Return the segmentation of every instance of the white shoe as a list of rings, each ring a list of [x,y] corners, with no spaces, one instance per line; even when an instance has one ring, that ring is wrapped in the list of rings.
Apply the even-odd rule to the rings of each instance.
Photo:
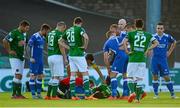
[[[159,99],[159,97],[160,96],[156,95],[152,98],[155,99]]]
[[[180,98],[174,95],[170,97],[173,99],[177,99]]]
[[[35,95],[32,95],[32,99],[37,99],[39,98]]]
[[[38,99],[43,99],[43,98],[39,93],[37,96]]]

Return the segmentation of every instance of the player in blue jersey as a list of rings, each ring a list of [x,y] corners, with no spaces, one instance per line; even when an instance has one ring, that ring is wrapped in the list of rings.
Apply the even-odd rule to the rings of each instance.
[[[158,75],[162,76],[165,80],[167,87],[171,94],[171,98],[176,98],[175,94],[174,93],[173,85],[170,78],[169,73],[169,69],[167,59],[171,54],[175,47],[176,43],[176,41],[171,35],[164,33],[164,27],[163,23],[158,23],[156,27],[157,34],[156,32],[153,36],[159,41],[159,45],[155,48],[153,50],[152,62],[151,67],[152,65],[153,82],[153,87],[155,95],[154,99],[160,98],[158,96],[158,85],[159,87]],[[170,45],[170,47],[168,50],[168,46]]]
[[[124,61],[125,63],[123,68],[122,66],[123,70],[122,74],[123,80],[123,93],[121,97],[119,98],[122,99],[128,99],[129,94],[129,90],[127,82],[127,68],[128,60],[128,56],[129,55],[125,54],[124,59],[127,59]],[[116,35],[123,39],[125,38],[127,34],[125,30],[125,28],[127,24],[125,19],[120,19],[118,22],[118,35]],[[122,50],[124,50],[123,43],[122,41],[119,45],[119,48]]]
[[[45,38],[43,37],[47,36],[47,35],[50,30],[50,26],[46,24],[43,24],[41,27],[40,31],[36,33],[33,34],[29,40],[28,44],[30,48],[30,79],[29,83],[32,96],[33,99],[42,99],[41,93],[42,87],[43,70],[43,51],[44,47],[43,49],[45,42]],[[35,86],[37,90],[37,94],[36,96],[35,90]]]
[[[118,28],[119,27],[115,24],[114,24],[110,27],[114,29],[110,29],[110,34],[109,32],[110,36],[109,38],[105,43],[103,48],[104,54],[104,61],[107,67],[109,67],[109,52],[112,51],[115,55],[115,57],[112,64],[111,70],[109,74],[110,74],[111,82],[111,87],[112,93],[110,97],[108,98],[111,99],[117,99],[117,88],[118,84],[117,79],[116,77],[118,73],[123,73],[123,68],[121,67],[124,67],[125,62],[123,61],[128,60],[123,56],[127,56],[126,55],[124,51],[119,49],[120,42],[121,44],[123,40],[123,38],[119,37],[116,36]]]

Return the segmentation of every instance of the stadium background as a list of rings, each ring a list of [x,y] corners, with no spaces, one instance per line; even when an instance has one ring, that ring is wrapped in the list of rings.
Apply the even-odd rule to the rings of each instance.
[[[2,46],[2,39],[6,36],[9,31],[17,27],[19,22],[24,19],[30,21],[31,25],[29,36],[33,33],[38,31],[42,23],[46,23],[50,24],[52,28],[55,28],[57,22],[62,20],[65,21],[68,27],[72,26],[73,17],[80,16],[85,20],[84,27],[89,35],[90,39],[89,48],[88,46],[87,52],[92,53],[96,55],[95,57],[97,64],[102,66],[104,65],[103,61],[103,57],[102,53],[101,53],[104,41],[106,40],[105,33],[108,29],[109,25],[113,23],[117,23],[119,18],[125,18],[129,23],[133,23],[133,19],[138,18],[142,18],[146,21],[147,17],[146,16],[146,10],[147,6],[146,4],[147,0],[77,0],[76,2],[73,0],[1,0],[0,3],[0,69],[10,69],[9,63],[6,50]],[[180,0],[161,0],[162,5],[161,6],[161,21],[165,22],[166,28],[166,32],[171,34],[178,40],[180,39],[179,34],[180,36],[180,30],[179,32],[180,24],[180,13],[179,15],[180,7],[179,8]],[[169,59],[169,63],[171,68],[180,68],[180,51],[179,53],[180,47],[178,43],[176,48],[172,55]],[[47,68],[47,63],[46,59],[45,60],[45,65]],[[26,62],[26,68],[28,68],[28,62]],[[45,52],[45,58],[47,57],[47,54]],[[57,3],[55,5],[52,1]],[[179,73],[179,70],[176,72]]]

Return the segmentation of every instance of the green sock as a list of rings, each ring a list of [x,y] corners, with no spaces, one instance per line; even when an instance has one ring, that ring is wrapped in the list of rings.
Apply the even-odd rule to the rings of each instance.
[[[137,83],[135,81],[134,86],[134,91],[136,94],[137,88],[136,90],[137,86]]]
[[[89,87],[90,89],[89,84],[90,86],[89,80],[89,76],[84,76],[83,78],[83,82],[85,93],[86,96],[89,96],[90,94]]]
[[[21,96],[21,91],[22,83],[18,83],[17,86],[17,95],[20,96]]]
[[[70,79],[70,86],[71,96],[75,96],[75,76],[74,79]]]
[[[137,86],[136,89],[136,99],[139,100],[140,100],[142,93],[142,87],[141,86]]]
[[[52,97],[56,97],[57,93],[57,90],[58,86],[56,85],[57,86],[52,86]]]
[[[131,93],[134,93],[135,92],[135,88],[136,86],[134,82],[128,82],[128,87]]]
[[[48,85],[48,87],[47,96],[50,97],[52,89],[52,85]]]
[[[12,96],[16,95],[17,87],[16,83],[14,82],[12,82],[12,87],[13,93],[12,91]]]

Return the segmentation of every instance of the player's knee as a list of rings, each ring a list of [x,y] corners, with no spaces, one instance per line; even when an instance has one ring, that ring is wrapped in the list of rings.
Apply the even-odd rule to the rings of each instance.
[[[71,76],[76,76],[76,72],[71,72]]]
[[[125,78],[127,78],[127,73],[123,73],[122,77]]]
[[[35,80],[36,76],[34,74],[30,74],[30,79]]]
[[[20,74],[15,74],[15,78],[21,80],[22,79],[22,75]]]
[[[112,78],[116,77],[117,73],[111,72],[110,73],[110,78]]]
[[[83,72],[82,75],[85,76],[89,76],[88,72]]]
[[[43,78],[43,74],[39,74],[41,75],[37,75],[37,79],[42,79]]]
[[[165,77],[164,75],[164,79],[166,82],[170,81],[170,78],[167,74]]]
[[[153,75],[153,80],[156,81],[158,80],[158,76],[157,75]]]

